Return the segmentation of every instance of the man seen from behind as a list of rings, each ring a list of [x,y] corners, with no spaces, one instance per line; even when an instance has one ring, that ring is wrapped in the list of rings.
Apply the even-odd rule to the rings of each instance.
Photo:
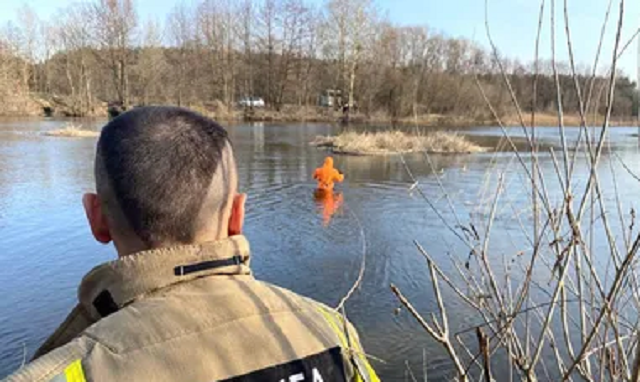
[[[95,162],[96,193],[84,195],[83,203],[93,236],[101,243],[114,243],[119,259],[96,267],[83,278],[78,290],[78,303],[64,322],[37,351],[33,361],[9,377],[8,381],[98,382],[103,381],[279,381],[287,382],[378,381],[365,357],[355,329],[332,309],[294,293],[254,279],[251,272],[249,244],[242,234],[246,196],[238,192],[238,176],[233,150],[226,131],[214,121],[184,109],[171,107],[141,107],[120,115],[105,126],[98,141]]]

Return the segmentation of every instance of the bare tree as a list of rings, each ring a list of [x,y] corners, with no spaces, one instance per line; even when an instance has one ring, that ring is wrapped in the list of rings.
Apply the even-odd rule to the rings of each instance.
[[[264,86],[265,89],[264,94],[267,104],[272,104],[275,100],[275,71],[278,45],[277,26],[280,9],[280,2],[277,0],[265,0],[259,10],[258,17],[258,24],[260,29],[258,42],[259,40],[261,55],[266,56],[266,82]]]
[[[294,88],[298,90],[297,101],[299,105],[307,105],[317,97],[311,95],[317,93],[321,90],[318,86],[318,81],[313,80],[317,78],[318,66],[318,62],[320,55],[319,49],[320,31],[320,25],[322,21],[321,11],[310,6],[308,7],[306,21],[303,23],[301,51],[298,58],[296,84]]]
[[[51,64],[53,55],[56,53],[57,44],[56,39],[56,29],[53,23],[44,21],[40,25],[39,32],[40,36],[40,40],[42,43],[41,72],[40,79],[41,77],[40,88],[37,90],[43,93],[52,93],[51,78]]]
[[[72,115],[82,116],[93,113],[95,105],[95,93],[93,76],[96,70],[96,55],[92,45],[90,26],[84,23],[78,23],[78,20],[83,20],[91,15],[91,10],[87,7],[78,6],[64,10],[59,16],[57,25],[52,30],[59,53],[50,66],[59,66],[50,70],[55,70],[55,78],[66,79],[66,85],[56,87],[61,93],[69,96],[69,108]]]
[[[38,89],[38,82],[37,73],[34,69],[38,56],[38,51],[41,46],[39,39],[40,36],[39,31],[40,20],[32,8],[28,4],[24,4],[18,11],[18,28],[20,35],[20,52],[24,62],[23,69],[23,82],[27,84],[32,83],[34,88]]]
[[[136,79],[134,86],[139,103],[146,105],[154,101],[159,102],[163,99],[158,96],[163,92],[162,85],[162,74],[167,71],[166,63],[163,48],[163,39],[161,26],[157,20],[151,20],[146,22],[143,28],[143,33],[142,42],[133,71]]]
[[[414,118],[417,119],[419,112],[418,108],[420,92],[427,68],[427,57],[429,53],[427,28],[411,27],[406,30],[405,36],[407,40],[408,60],[407,64],[410,69],[412,79],[411,84],[412,88],[411,93],[411,108]]]
[[[261,56],[266,60],[264,81],[265,97],[268,103],[279,109],[286,102],[295,102],[295,97],[287,98],[289,88],[293,76],[301,73],[300,61],[303,57],[303,49],[309,47],[308,42],[315,44],[315,37],[309,27],[315,24],[311,18],[311,9],[301,0],[266,0],[259,9],[257,17],[258,23],[258,40]]]
[[[354,101],[354,90],[358,65],[369,44],[375,16],[375,11],[371,0],[330,0],[327,5],[328,17],[328,30],[336,35],[330,45],[337,45],[337,49],[333,48],[336,52],[340,68],[338,87],[342,89],[346,88],[348,96],[347,105],[349,109],[353,107]]]
[[[176,102],[179,107],[185,105],[185,93],[190,87],[190,81],[188,76],[189,56],[190,52],[194,50],[195,46],[195,27],[193,22],[195,18],[191,13],[184,3],[178,3],[169,14],[167,22],[167,35],[170,42],[169,62],[176,74],[174,83]]]
[[[254,95],[254,72],[255,68],[254,57],[255,52],[254,51],[255,8],[252,1],[253,0],[244,0],[239,4],[238,8],[240,24],[240,28],[239,32],[242,46],[243,58],[243,69],[240,74],[241,78],[241,88],[240,92],[246,96]]]
[[[100,61],[106,66],[111,73],[111,78],[117,101],[126,109],[130,105],[129,82],[129,67],[131,60],[131,55],[135,42],[138,20],[134,0],[98,0],[90,5],[91,36],[96,48],[95,52]]]
[[[28,83],[25,83],[24,74],[24,61],[20,55],[20,46],[21,42],[19,30],[15,25],[10,22],[0,29],[0,101],[2,105],[0,109],[0,115],[16,113],[15,107],[15,100],[28,92]]]
[[[199,31],[204,45],[208,51],[211,72],[213,79],[212,93],[215,98],[221,98],[228,107],[232,105],[235,97],[235,89],[237,69],[235,64],[237,54],[236,50],[239,45],[237,41],[239,36],[240,28],[237,23],[238,19],[231,1],[227,0],[206,0],[199,6]]]
[[[7,82],[13,84],[13,91],[18,90],[22,92],[27,91],[29,87],[28,81],[28,77],[24,75],[25,67],[26,63],[23,54],[22,45],[23,47],[23,37],[19,28],[11,22],[8,22],[2,29],[1,34],[4,48],[5,62],[5,77]],[[20,73],[19,80],[15,79],[16,72]]]

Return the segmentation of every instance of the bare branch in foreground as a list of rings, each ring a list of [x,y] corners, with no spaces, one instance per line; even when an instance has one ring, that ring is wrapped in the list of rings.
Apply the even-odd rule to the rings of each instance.
[[[423,318],[406,298],[396,286],[392,284],[390,287],[392,291],[398,299],[418,322],[430,335],[435,340],[439,342],[444,346],[453,362],[461,382],[467,382],[468,378],[465,373],[464,369],[455,349],[450,339],[448,331],[445,329],[441,331],[434,328]],[[439,300],[438,304],[441,308],[445,305],[442,303],[436,279],[432,279],[432,283],[437,291],[436,293]],[[441,310],[441,314],[447,314]]]
[[[345,304],[360,286],[362,282],[364,275],[366,267],[367,241],[363,226],[360,220],[356,214],[350,209],[347,209],[357,223],[360,231],[360,235],[362,242],[362,259],[360,268],[358,276],[354,283],[345,296],[341,299],[339,303],[335,309],[337,311],[342,311]]]

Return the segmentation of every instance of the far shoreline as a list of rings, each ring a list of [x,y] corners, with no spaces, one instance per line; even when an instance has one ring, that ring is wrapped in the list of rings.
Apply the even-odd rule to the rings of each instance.
[[[186,107],[224,124],[250,123],[254,122],[275,123],[313,123],[350,124],[363,126],[384,125],[399,127],[448,128],[495,127],[501,126],[496,119],[481,119],[462,116],[433,114],[395,119],[378,114],[369,116],[358,113],[353,114],[347,123],[341,113],[316,107],[304,107],[289,106],[280,111],[269,109],[257,109],[249,112],[244,110],[235,110],[221,113],[196,106]],[[108,120],[107,114],[101,115],[77,116],[33,114],[23,114],[0,115],[0,121],[56,119],[72,121],[77,120]],[[535,128],[559,128],[559,123],[557,113],[546,112],[535,114]],[[640,123],[637,119],[626,119],[612,118],[609,127],[638,127]],[[501,118],[500,122],[507,128],[521,127],[520,119],[515,113]],[[568,114],[564,116],[564,127],[581,127],[581,119],[579,115]],[[587,120],[589,127],[602,127],[604,116],[598,116],[595,122],[593,117]],[[531,122],[531,112],[523,114],[525,124],[529,129]]]

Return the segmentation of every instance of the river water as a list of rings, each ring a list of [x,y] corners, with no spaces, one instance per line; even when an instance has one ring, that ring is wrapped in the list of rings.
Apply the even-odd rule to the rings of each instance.
[[[290,125],[258,124],[229,126],[238,159],[241,187],[248,195],[246,233],[252,245],[252,264],[256,277],[335,306],[357,279],[364,249],[367,262],[362,286],[346,304],[346,312],[358,329],[366,351],[385,362],[372,362],[384,381],[405,381],[408,366],[421,377],[424,358],[430,381],[445,378],[450,367],[442,351],[404,310],[397,312],[398,304],[388,285],[396,284],[423,314],[437,310],[425,261],[412,242],[420,241],[436,259],[445,259],[448,254],[462,258],[468,254],[429,205],[412,188],[413,182],[399,157],[335,157],[336,166],[346,174],[346,181],[339,186],[343,205],[326,222],[322,205],[314,200],[311,172],[321,164],[327,152],[308,146],[315,136],[333,133],[340,127],[322,124]],[[86,225],[81,202],[82,193],[93,189],[92,164],[96,139],[44,137],[41,132],[63,126],[64,120],[0,120],[0,328],[0,378],[18,368],[57,326],[76,301],[76,289],[82,276],[95,265],[116,258],[114,249],[94,242]],[[471,155],[431,156],[431,166],[422,155],[406,157],[407,164],[444,219],[453,224],[486,214],[485,206],[498,182],[493,169],[502,169],[511,205],[518,209],[527,204],[526,180],[512,153],[485,153]],[[621,200],[625,211],[637,205],[640,183],[619,166],[619,159],[640,174],[640,155],[634,129],[616,128],[611,133],[612,153],[606,151],[601,167],[616,166]],[[495,227],[494,251],[505,254],[517,247],[517,225],[528,218],[507,208],[498,212]],[[481,127],[467,132],[484,145],[495,146],[501,130]],[[446,299],[453,325],[462,329],[478,321],[471,315],[456,314],[456,299]],[[556,129],[538,129],[543,141],[557,141]],[[552,157],[541,155],[541,167],[553,170]],[[584,183],[586,172],[578,165],[576,187]],[[83,121],[85,125],[98,129],[105,121]],[[603,171],[601,182],[608,187],[613,179]],[[448,191],[454,208],[449,207],[440,184]],[[568,140],[576,139],[578,129],[568,129]]]

